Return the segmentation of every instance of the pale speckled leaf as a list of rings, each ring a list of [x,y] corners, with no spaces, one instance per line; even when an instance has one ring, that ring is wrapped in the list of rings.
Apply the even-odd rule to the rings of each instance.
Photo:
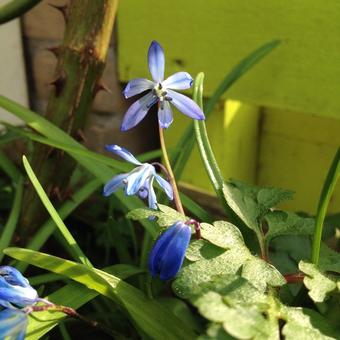
[[[231,249],[233,247],[240,247],[244,246],[244,241],[242,235],[240,231],[237,227],[230,223],[223,221],[217,221],[212,224],[205,223],[201,223],[201,234],[203,238],[209,241],[213,244],[219,247],[227,249]]]
[[[272,211],[268,213],[264,217],[268,224],[268,231],[265,236],[265,239],[267,243],[275,237],[282,235],[312,235],[314,230],[315,224],[315,220],[312,218],[305,218],[291,212],[277,211]]]
[[[265,291],[268,285],[274,287],[278,287],[283,285],[287,282],[284,278],[276,268],[270,264],[252,255],[243,265],[242,270],[242,276],[245,278],[257,288],[261,291]]]
[[[187,221],[189,218],[181,214],[175,210],[164,205],[158,204],[159,210],[155,210],[147,208],[141,208],[135,209],[129,212],[126,216],[131,219],[136,220],[141,220],[146,219],[152,216],[154,216],[157,218],[156,221],[159,226],[164,227],[170,226],[179,221]]]
[[[225,250],[214,245],[207,241],[203,239],[199,239],[199,240],[196,239],[191,242],[186,252],[186,258],[191,261],[193,262],[204,259],[208,259],[213,258],[224,253]]]
[[[336,339],[333,329],[330,328],[326,319],[316,312],[312,310],[306,308],[302,308],[296,307],[297,308],[283,306],[281,311],[282,315],[286,322],[282,329],[282,333],[285,337],[285,340],[297,340],[295,339],[304,340],[329,340]]]
[[[305,285],[309,291],[308,293],[311,298],[316,302],[323,302],[327,294],[337,289],[337,283],[336,281],[319,270],[314,264],[300,261],[299,265],[299,269],[306,275],[303,281]]]

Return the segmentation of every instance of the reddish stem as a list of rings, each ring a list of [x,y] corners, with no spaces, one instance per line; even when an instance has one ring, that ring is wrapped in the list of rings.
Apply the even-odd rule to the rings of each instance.
[[[284,275],[285,278],[288,284],[295,283],[302,283],[305,276],[304,274],[300,273],[291,273],[293,274],[288,274]]]
[[[194,225],[196,236],[197,239],[201,239],[201,230],[200,223],[197,221],[193,219],[191,219],[187,221],[184,223],[188,225],[192,224]]]

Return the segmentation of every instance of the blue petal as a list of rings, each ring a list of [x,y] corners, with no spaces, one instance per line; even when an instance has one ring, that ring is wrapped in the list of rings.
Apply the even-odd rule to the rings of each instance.
[[[114,177],[108,182],[105,185],[103,191],[103,195],[106,197],[110,195],[114,192],[120,188],[124,187],[125,183],[122,181],[127,178],[128,174],[121,174]]]
[[[188,72],[177,72],[169,77],[164,81],[162,82],[162,86],[168,89],[181,90],[189,89],[192,85],[193,83],[193,79]]]
[[[156,277],[159,273],[161,269],[160,266],[160,262],[161,256],[168,245],[168,244],[172,239],[175,234],[176,234],[177,230],[176,224],[174,224],[174,225],[168,228],[158,239],[155,243],[153,247],[149,256],[148,267],[149,265],[149,270],[151,273],[152,277]]]
[[[149,110],[151,106],[157,102],[158,98],[151,93],[148,93],[130,106],[125,115],[121,126],[121,131],[126,131],[132,128],[138,124],[145,116]]]
[[[172,200],[173,198],[173,189],[170,183],[157,174],[154,175],[156,176],[154,176],[159,185],[160,185],[165,192],[169,199]]]
[[[146,163],[130,172],[128,175],[127,180],[127,184],[125,190],[126,194],[129,195],[133,195],[137,193],[140,189],[142,187],[146,185],[146,181],[153,173],[155,171],[153,166],[149,164]]]
[[[137,160],[132,154],[131,152],[130,152],[126,149],[117,145],[111,144],[113,145],[106,145],[105,148],[106,150],[115,154],[119,156],[125,160],[133,164],[137,165],[141,165],[142,163]]]
[[[152,89],[155,85],[153,82],[147,79],[141,78],[137,78],[139,79],[134,79],[128,82],[123,92],[125,98],[129,98],[136,95],[148,90]]]
[[[25,287],[29,287],[29,281],[22,275],[20,271],[19,272],[16,268],[9,266],[0,266],[0,276],[4,278],[9,284],[14,285]]]
[[[184,114],[191,118],[199,120],[204,120],[205,118],[204,114],[200,108],[194,101],[187,97],[174,91],[170,90],[168,90],[168,96],[172,99],[171,102],[176,108]]]
[[[4,339],[8,337],[13,340],[24,340],[28,321],[27,315],[23,312],[17,309],[6,309],[0,312],[0,339]]]
[[[159,107],[158,112],[158,116],[159,124],[161,128],[168,128],[172,122],[173,120],[173,116],[171,108],[169,103],[167,102],[169,101],[164,101]]]
[[[158,210],[157,209],[157,200],[155,192],[153,188],[153,177],[151,177],[149,183],[149,188],[148,201],[148,205],[150,209]]]
[[[170,242],[166,248],[160,260],[160,268],[161,266],[160,275],[160,280],[167,280],[171,279],[176,276],[182,265],[185,255],[186,250],[189,244],[191,236],[191,228],[183,223],[181,223],[181,227],[176,227],[179,229]]]
[[[9,307],[8,303],[18,306],[22,307],[33,304],[37,301],[38,297],[37,293],[35,289],[29,286],[29,287],[14,286],[8,285],[6,288],[2,282],[0,289],[0,304],[4,307]]]
[[[148,63],[150,72],[154,81],[154,82],[159,83],[163,81],[164,77],[164,71],[165,63],[164,52],[162,48],[157,41],[153,41],[150,46],[148,52]]]

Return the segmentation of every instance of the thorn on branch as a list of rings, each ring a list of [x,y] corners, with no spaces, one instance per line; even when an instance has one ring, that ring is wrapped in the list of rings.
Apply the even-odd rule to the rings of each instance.
[[[54,46],[46,49],[50,52],[57,58],[59,57],[61,51],[61,47],[59,46]]]
[[[53,81],[50,84],[55,86],[56,92],[56,97],[59,97],[65,85],[66,81],[66,74],[63,70],[62,73]]]
[[[100,81],[99,80],[95,86],[94,91],[94,96],[96,96],[96,94],[100,91],[104,91],[108,93],[112,94],[112,92],[108,86],[101,80]]]
[[[68,21],[69,12],[68,8],[69,6],[67,4],[63,5],[48,4],[52,7],[58,10],[62,15],[65,21],[66,24]]]

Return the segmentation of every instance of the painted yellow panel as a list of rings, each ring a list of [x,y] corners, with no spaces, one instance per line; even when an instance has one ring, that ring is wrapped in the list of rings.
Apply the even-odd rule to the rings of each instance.
[[[263,114],[262,119],[263,124],[261,133],[257,184],[267,186],[276,186],[291,189],[296,192],[295,199],[282,205],[284,209],[304,211],[315,214],[321,189],[329,168],[340,142],[340,121],[335,119],[315,117],[304,114],[273,109],[266,109]],[[338,185],[330,203],[329,212],[340,212],[340,185]]]
[[[237,101],[226,101],[224,107],[212,113],[207,120],[207,129],[215,155],[225,178],[236,178],[247,182],[254,183],[256,176],[257,154],[258,127],[259,113],[258,108],[250,105],[243,104]],[[197,148],[195,147],[187,166],[182,176],[182,181],[188,184],[195,185],[204,190],[213,191],[208,178]],[[169,146],[175,146],[178,141],[178,136],[180,136],[190,120],[181,114],[175,113],[174,126],[166,131],[166,138]]]
[[[148,76],[146,53],[151,40],[156,39],[164,46],[166,53],[166,75],[184,69],[194,75],[201,71],[206,73],[205,95],[209,96],[224,76],[238,61],[260,45],[274,39],[282,39],[282,44],[239,81],[228,94],[228,98],[238,99],[248,103],[340,118],[339,80],[340,76],[340,2],[336,0],[249,0],[245,1],[235,0],[174,0],[170,1],[148,0],[122,0],[120,4],[118,25],[119,57],[119,68],[121,80],[126,81],[131,78]]]

